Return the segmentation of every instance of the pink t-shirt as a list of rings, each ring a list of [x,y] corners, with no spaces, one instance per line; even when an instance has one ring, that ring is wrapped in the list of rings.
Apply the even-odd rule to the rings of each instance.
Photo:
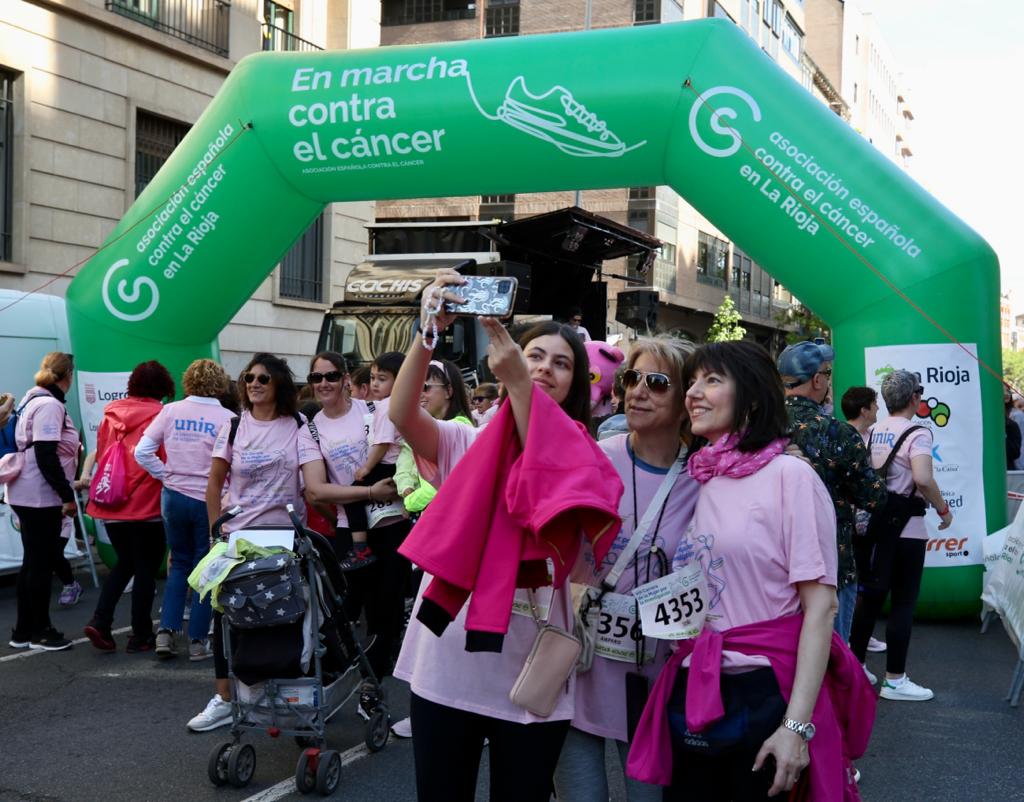
[[[392,444],[380,462],[384,464],[392,465],[396,463],[401,450],[402,440],[400,435],[388,415],[388,410],[390,403],[390,397],[375,402],[373,413],[373,425],[369,443],[376,445],[387,443]]]
[[[291,525],[286,509],[287,504],[292,503],[300,517],[305,520],[305,506],[301,491],[298,440],[300,428],[293,417],[283,416],[270,421],[261,421],[254,418],[248,410],[242,412],[233,446],[228,443],[230,421],[222,425],[211,456],[223,459],[230,464],[230,477],[225,510],[237,504],[242,507],[242,512],[223,527],[225,533],[256,525]]]
[[[144,436],[158,444],[163,444],[166,456],[162,481],[166,488],[200,501],[204,500],[210,469],[213,448],[222,426],[233,417],[233,413],[221,405],[216,399],[190,396],[182,400],[165,405],[144,432]]]
[[[753,474],[742,478],[716,477],[701,486],[693,518],[674,555],[673,568],[678,569],[696,559],[702,564],[708,587],[708,614],[705,624],[716,631],[799,613],[801,607],[796,582],[815,581],[835,587],[837,582],[836,513],[827,490],[810,465],[795,457],[782,454]],[[723,667],[769,666],[767,658],[723,651]]]
[[[596,585],[611,569],[634,533],[638,517],[641,521],[668,472],[637,459],[635,473],[636,507],[634,511],[634,475],[632,454],[628,444],[628,435],[620,434],[597,443],[611,461],[625,487],[619,506],[622,527],[599,570],[594,570],[592,551],[585,547],[573,576],[574,580]],[[636,664],[595,656],[591,670],[577,677],[574,727],[594,735],[625,741],[627,737],[625,694],[625,674],[637,671]],[[652,541],[667,559],[675,554],[681,538],[692,516],[700,487],[684,469],[676,479],[665,502],[660,524],[652,524],[652,530],[642,540],[635,558],[622,573],[615,587],[615,593],[628,594],[636,585],[636,578],[641,585],[661,577],[662,569],[656,553],[651,554]],[[646,655],[654,659],[643,664],[641,671],[653,683],[669,654],[667,642],[647,638]]]
[[[910,434],[905,440],[887,472],[886,485],[889,491],[905,495],[912,490],[919,496],[912,475],[911,458],[922,455],[932,456],[933,436],[931,429],[925,427]],[[915,424],[901,416],[890,416],[875,424],[872,430],[870,444],[872,464],[877,470],[885,462],[897,440],[907,428]],[[928,539],[926,528],[924,516],[912,516],[904,528],[900,537],[919,539]]]
[[[32,444],[36,442],[58,442],[57,453],[69,483],[74,481],[80,444],[79,434],[63,404],[47,390],[38,387],[30,390],[20,402],[18,408],[25,406],[16,424],[15,437],[17,447],[25,452],[24,466],[18,477],[7,485],[8,504],[36,508],[62,506],[60,498],[43,476],[39,469]]]
[[[433,578],[426,574],[420,588],[394,673],[397,678],[410,682],[412,691],[422,698],[454,708],[512,722],[527,723],[572,719],[574,709],[574,678],[570,678],[568,691],[560,695],[556,708],[547,719],[537,717],[510,701],[508,695],[522,668],[537,635],[537,627],[532,618],[512,614],[501,653],[465,651],[465,620],[468,602],[439,638],[420,623],[416,617],[424,590]],[[480,430],[452,421],[437,421],[439,435],[437,463],[430,463],[417,456],[417,466],[422,476],[438,488],[472,443]],[[567,581],[554,595],[549,622],[572,631],[571,592]]]
[[[346,414],[336,418],[329,418],[322,410],[312,419],[320,439],[319,446],[306,426],[301,429],[299,435],[299,460],[302,465],[320,459],[324,461],[328,478],[331,483],[340,486],[348,486],[352,484],[355,472],[365,463],[368,452],[368,443],[365,417],[368,413],[368,408],[364,401],[353,399],[349,410]],[[337,527],[348,527],[348,520],[343,505],[337,506]]]

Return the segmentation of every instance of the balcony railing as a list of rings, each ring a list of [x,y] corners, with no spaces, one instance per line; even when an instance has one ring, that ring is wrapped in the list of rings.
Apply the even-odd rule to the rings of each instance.
[[[262,26],[262,51],[319,51],[323,48],[288,31],[265,22]]]
[[[228,56],[230,0],[106,0],[107,10],[153,28],[161,32],[222,56]]]
[[[696,277],[697,282],[700,283],[716,287],[721,289],[725,289],[726,285],[724,277],[715,276],[698,270]]]

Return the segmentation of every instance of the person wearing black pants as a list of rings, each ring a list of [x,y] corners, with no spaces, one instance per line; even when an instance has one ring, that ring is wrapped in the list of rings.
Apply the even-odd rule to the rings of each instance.
[[[130,646],[148,644],[153,638],[152,608],[156,590],[156,576],[167,548],[162,520],[131,522],[105,522],[106,529],[118,561],[104,582],[94,614],[94,624],[104,633],[111,629],[115,608],[130,580],[134,577],[131,607],[132,636],[129,641]]]
[[[49,609],[54,551],[59,547],[62,516],[61,507],[34,507],[12,506],[18,518],[23,552],[23,559],[16,586],[17,602],[17,615],[12,644],[26,642],[32,634],[52,631]]]
[[[411,571],[411,563],[397,551],[411,528],[408,520],[400,519],[392,523],[374,528],[368,531],[368,541],[377,559],[360,570],[345,574],[348,586],[345,602],[345,612],[354,622],[365,612],[368,635],[377,637],[367,656],[378,680],[390,675],[399,646],[404,618],[405,594]],[[340,560],[351,547],[351,530],[338,528],[334,542],[335,550]]]
[[[418,802],[470,802],[475,799],[480,756],[486,738],[489,743],[490,802],[548,802],[552,792],[552,776],[570,725],[568,720],[523,724],[485,716],[429,701],[413,693],[409,699],[413,731],[444,733],[441,737],[414,740],[414,745]],[[440,788],[446,789],[442,795],[435,791]]]

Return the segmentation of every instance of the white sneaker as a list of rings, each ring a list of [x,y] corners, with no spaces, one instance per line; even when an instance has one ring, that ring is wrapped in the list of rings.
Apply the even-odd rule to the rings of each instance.
[[[871,636],[867,648],[867,652],[880,653],[886,652],[887,647],[886,642],[881,641]]]
[[[411,718],[407,717],[396,722],[391,726],[391,730],[394,735],[399,738],[411,738],[412,734]]]
[[[867,678],[872,686],[877,685],[878,678],[867,668],[866,664],[862,664],[862,667]]]
[[[230,703],[221,698],[220,694],[215,694],[207,705],[203,712],[192,718],[187,724],[187,728],[194,732],[205,732],[231,724],[232,720]]]
[[[880,696],[885,699],[903,701],[924,701],[931,700],[934,696],[933,691],[918,685],[910,680],[905,674],[901,679],[897,680],[884,679],[880,692]]]

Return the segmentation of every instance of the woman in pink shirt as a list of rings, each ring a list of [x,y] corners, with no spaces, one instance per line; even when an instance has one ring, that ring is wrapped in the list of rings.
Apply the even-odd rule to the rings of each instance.
[[[146,430],[135,449],[135,460],[153,477],[163,483],[160,505],[170,557],[155,651],[161,659],[176,655],[175,634],[182,631],[188,575],[211,548],[205,496],[214,443],[223,425],[231,419],[232,415],[217,399],[228,390],[228,377],[220,365],[209,359],[198,359],[191,363],[182,376],[185,399],[165,405]],[[212,657],[208,635],[212,611],[208,597],[202,601],[198,593],[193,595],[188,631],[189,638],[188,655],[192,662]],[[162,447],[165,457],[161,459],[158,452]]]
[[[77,510],[72,482],[75,475],[80,444],[79,434],[65,408],[65,396],[73,382],[74,366],[72,354],[52,352],[44,356],[33,386],[15,408],[20,411],[15,433],[16,447],[24,453],[24,465],[18,477],[7,484],[7,499],[19,520],[24,555],[17,581],[17,619],[8,645],[16,649],[62,650],[70,647],[72,642],[52,627],[49,615],[50,586],[55,554],[59,552],[64,517],[74,517]]]
[[[480,758],[485,739],[489,742],[491,801],[548,802],[553,772],[573,714],[572,679],[551,715],[542,719],[511,703],[508,696],[538,632],[533,617],[513,614],[500,652],[466,652],[465,607],[439,637],[412,616],[394,674],[412,684],[411,711],[418,799],[422,802],[467,802],[474,799]],[[534,384],[576,421],[589,424],[589,378],[587,356],[578,337],[566,326],[549,321],[524,334],[520,350],[497,320],[482,319],[490,339],[488,355],[490,369],[504,382],[521,443],[525,441]],[[439,487],[473,443],[480,430],[456,422],[436,420],[419,404],[432,353],[418,340],[411,346],[394,387],[390,412],[392,420],[415,453],[422,477]],[[538,592],[538,601],[547,608],[550,621],[564,628],[572,626],[568,582],[546,600]],[[461,276],[447,269],[423,292],[424,304],[436,304],[442,294],[450,301],[462,300],[451,289],[464,282]],[[439,333],[452,323],[455,316],[442,312],[435,317]],[[432,331],[433,316],[425,311],[421,325],[424,332]],[[571,466],[572,454],[566,454],[566,465]]]
[[[711,756],[692,750],[685,733],[673,739],[673,781],[664,798],[674,800],[761,799],[784,798],[809,762],[807,742],[814,735],[809,726],[825,673],[836,607],[836,573],[835,516],[828,492],[809,464],[784,453],[788,427],[781,379],[768,353],[756,343],[741,341],[702,345],[688,360],[686,406],[693,434],[706,439],[709,444],[689,457],[688,473],[702,485],[693,518],[676,551],[672,566],[677,569],[700,562],[707,585],[705,627],[718,631],[803,613],[792,693],[785,706],[769,661],[762,655],[723,651],[721,665],[724,672],[747,673],[765,699],[776,698],[784,713],[755,739],[764,742],[725,756]],[[678,682],[685,683],[685,673],[680,671]]]
[[[292,526],[285,506],[292,504],[301,517],[305,512],[300,483],[299,432],[306,422],[297,411],[297,390],[289,366],[284,359],[268,353],[256,353],[242,371],[239,384],[243,408],[241,416],[222,425],[212,450],[212,462],[205,492],[207,524],[210,529],[223,510],[238,505],[242,512],[223,526],[224,533],[265,524]],[[214,613],[213,647],[217,691],[204,710],[187,723],[189,730],[203,732],[231,723],[230,684],[220,628],[220,615]],[[230,472],[226,501],[223,493]]]
[[[669,573],[670,561],[691,518],[699,485],[683,470],[676,475],[652,525],[645,532],[634,557],[624,567],[613,589],[601,599],[604,638],[599,638],[591,669],[576,676],[575,713],[555,774],[555,786],[559,802],[588,802],[608,799],[609,791],[605,765],[606,738],[614,741],[624,771],[628,751],[627,694],[649,686],[657,676],[669,652],[667,643],[649,638],[636,642],[632,637],[633,627],[639,624],[630,590]],[[598,587],[619,559],[677,459],[685,458],[686,446],[681,437],[687,420],[684,403],[683,368],[694,346],[676,337],[640,338],[632,344],[623,377],[628,434],[618,434],[599,442],[626,488],[618,510],[624,524],[601,565],[595,566],[591,551],[583,552],[572,579]],[[625,778],[628,802],[660,802],[663,788]],[[642,708],[643,697],[634,699]]]

